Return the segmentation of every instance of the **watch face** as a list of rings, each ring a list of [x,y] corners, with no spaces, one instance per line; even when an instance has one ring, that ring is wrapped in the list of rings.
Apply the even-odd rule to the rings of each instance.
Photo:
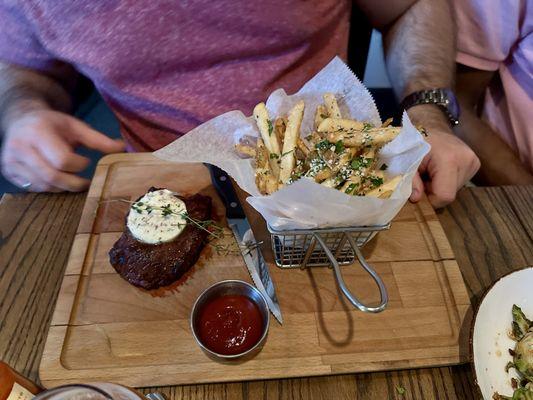
[[[446,106],[448,110],[448,111],[454,119],[458,120],[460,115],[460,107],[458,102],[453,92],[449,89],[442,89],[445,95],[447,101],[447,105]]]

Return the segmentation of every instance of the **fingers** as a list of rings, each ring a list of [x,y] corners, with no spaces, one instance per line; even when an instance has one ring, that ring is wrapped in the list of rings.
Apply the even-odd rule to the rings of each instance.
[[[89,126],[75,118],[69,118],[71,131],[77,142],[91,149],[97,150],[103,153],[107,154],[121,152],[125,151],[125,143],[121,140],[114,140],[103,134],[89,127]]]
[[[447,168],[439,168],[435,170],[433,174],[431,174],[431,180],[427,184],[428,199],[434,208],[441,208],[455,200],[456,193],[458,188],[458,173],[457,168],[451,166]]]
[[[87,158],[75,153],[68,143],[65,142],[61,137],[54,135],[41,135],[38,147],[39,151],[47,162],[53,167],[58,170],[68,172],[79,172],[85,169],[91,161]]]
[[[479,159],[476,154],[472,151],[470,151],[470,155],[469,160],[463,171],[463,175],[460,183],[460,187],[464,186],[464,184],[473,178],[476,174],[480,168],[481,164]]]
[[[5,133],[1,159],[1,165],[2,171],[10,181],[21,187],[31,184],[27,190],[36,191],[82,191],[88,187],[89,181],[73,174],[86,168],[89,163],[88,159],[74,152],[75,145],[81,145],[107,153],[123,151],[125,146],[122,141],[115,141],[92,129],[82,122],[65,114],[49,110],[45,110],[21,118],[9,126]]]
[[[13,162],[2,167],[2,173],[6,179],[18,187],[30,192],[58,192],[63,191],[60,189],[45,183],[36,173],[36,172],[29,168],[21,162]],[[25,186],[29,184],[31,186]]]
[[[409,200],[414,203],[420,201],[424,192],[424,184],[421,178],[419,173],[417,172],[413,180],[412,187],[412,192],[410,197]]]
[[[37,178],[37,182],[31,181],[32,185],[46,185],[67,191],[77,192],[85,190],[89,185],[90,181],[70,173],[61,171],[56,169],[46,161],[36,149],[32,148],[27,150],[27,155],[23,161],[26,167],[35,174]]]
[[[444,207],[455,199],[457,191],[474,176],[480,165],[479,160],[473,151],[463,142],[450,132],[434,130],[434,132],[427,140],[431,145],[430,153],[425,157],[419,168],[419,173],[423,176],[428,176],[429,181],[425,182],[425,187],[430,203],[436,208]]]

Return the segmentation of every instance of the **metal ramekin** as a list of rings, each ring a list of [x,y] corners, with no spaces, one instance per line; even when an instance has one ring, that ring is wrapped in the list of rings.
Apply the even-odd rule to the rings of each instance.
[[[266,340],[270,321],[270,313],[264,296],[253,286],[245,281],[237,280],[225,280],[214,284],[203,291],[195,302],[192,308],[190,318],[190,325],[193,336],[198,344],[206,354],[216,361],[231,361],[237,359],[241,360],[245,358],[250,358],[256,355],[262,348]],[[263,331],[259,340],[253,347],[242,353],[231,355],[226,355],[217,353],[211,350],[202,343],[197,333],[198,329],[197,326],[199,313],[203,306],[212,299],[225,295],[243,295],[249,298],[258,306],[263,322]]]

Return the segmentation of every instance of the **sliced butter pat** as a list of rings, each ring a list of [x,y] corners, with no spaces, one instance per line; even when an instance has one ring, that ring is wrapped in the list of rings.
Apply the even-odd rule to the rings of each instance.
[[[183,215],[186,211],[185,203],[180,199],[174,196],[172,192],[166,189],[146,193],[143,197],[133,204],[127,218],[127,226],[132,235],[139,241],[149,244],[157,244],[171,241],[177,237],[185,228],[187,221]]]

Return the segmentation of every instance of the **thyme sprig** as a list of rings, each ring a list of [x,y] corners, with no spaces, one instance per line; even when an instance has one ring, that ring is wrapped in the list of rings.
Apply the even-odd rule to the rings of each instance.
[[[192,217],[185,211],[181,212],[177,212],[171,208],[170,203],[161,207],[153,206],[149,206],[142,202],[136,202],[124,199],[114,199],[108,201],[117,201],[131,204],[131,208],[138,213],[145,211],[149,214],[155,210],[161,211],[163,216],[174,215],[180,216],[196,227],[207,232],[211,236],[217,239],[221,239],[223,236],[223,230],[224,228],[219,225],[213,220],[198,220]]]
[[[207,244],[215,250],[217,254],[222,256],[233,255],[240,255],[242,251],[241,246],[234,240],[227,244],[218,243],[218,241],[223,239],[227,236],[233,237],[232,233],[227,233],[224,228],[215,221],[211,219],[207,220],[198,220],[191,217],[186,211],[182,212],[173,211],[170,204],[161,207],[153,206],[149,206],[142,202],[136,202],[124,199],[111,199],[113,200],[102,201],[102,203],[107,202],[121,202],[131,204],[131,208],[138,213],[145,211],[149,214],[155,210],[161,211],[163,216],[171,215],[172,214],[180,216],[196,227],[207,232],[209,235]],[[258,242],[245,247],[250,250],[261,244],[263,242]]]

